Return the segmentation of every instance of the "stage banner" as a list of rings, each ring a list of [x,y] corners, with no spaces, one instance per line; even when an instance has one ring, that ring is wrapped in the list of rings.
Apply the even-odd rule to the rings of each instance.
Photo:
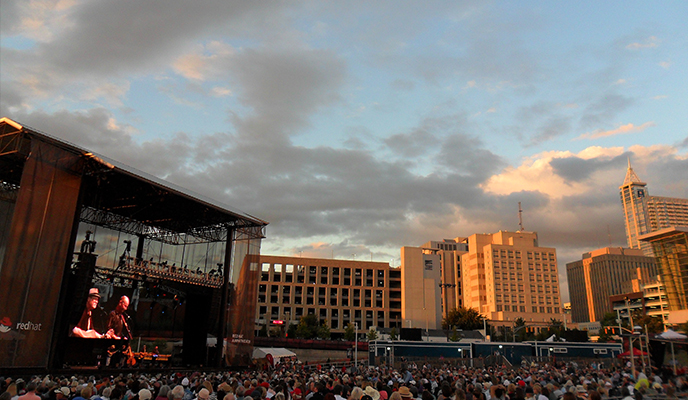
[[[224,352],[225,362],[231,366],[246,366],[250,365],[253,352],[255,321],[258,293],[258,283],[260,275],[259,263],[261,239],[251,239],[242,235],[238,230],[234,245],[233,261],[230,276],[231,282],[229,292],[229,315],[227,327],[227,337],[224,344]]]
[[[78,172],[81,160],[79,156],[50,144],[34,139],[31,143],[30,154],[24,165],[18,194],[0,275],[0,367],[47,367],[61,286],[65,270],[69,264],[70,246],[82,177]]]

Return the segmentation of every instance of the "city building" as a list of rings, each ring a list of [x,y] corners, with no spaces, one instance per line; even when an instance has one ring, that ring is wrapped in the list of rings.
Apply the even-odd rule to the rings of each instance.
[[[654,258],[645,256],[641,250],[635,249],[606,247],[582,254],[581,260],[568,263],[566,267],[570,298],[572,306],[571,311],[573,322],[590,322],[601,321],[605,313],[613,311],[609,300],[610,296],[624,293],[624,284],[634,279],[638,279],[643,282],[649,282],[652,277],[657,275],[657,269]]]
[[[401,290],[402,276],[399,268],[391,268],[389,263],[349,260],[260,255],[261,274],[258,291],[258,306],[256,310],[256,322],[258,326],[270,325],[275,321],[281,321],[286,326],[297,323],[302,316],[310,314],[316,315],[322,323],[327,323],[335,337],[342,334],[349,323],[356,324],[359,330],[368,330],[373,327],[401,327]]]
[[[638,238],[642,241],[651,245],[654,253],[662,283],[663,283],[670,313],[688,309],[688,226],[677,226],[663,229],[642,235]]]
[[[554,248],[539,246],[537,233],[520,231],[514,232],[501,231],[493,234],[474,234],[467,238],[468,252],[461,255],[461,276],[463,280],[463,306],[478,310],[490,320],[503,321],[513,321],[521,317],[527,322],[548,322],[552,319],[567,320],[561,303],[556,252]]]
[[[304,315],[313,314],[329,326],[334,336],[342,334],[349,323],[354,323],[363,331],[372,328],[422,328],[425,332],[442,328],[442,320],[449,311],[461,306],[475,309],[490,321],[491,325],[511,327],[517,318],[522,318],[531,326],[543,327],[553,319],[569,322],[561,305],[555,248],[539,247],[537,232],[500,232],[493,234],[475,234],[467,238],[461,237],[439,241],[430,241],[418,247],[405,246],[401,250],[401,266],[393,269],[388,263],[376,262],[261,255],[261,273],[256,314],[257,328],[274,323],[295,324]]]
[[[402,312],[403,326],[436,329],[441,328],[442,317],[450,310],[462,306],[475,309],[495,325],[512,326],[514,320],[521,318],[533,325],[547,323],[554,319],[567,321],[561,303],[555,248],[539,247],[537,233],[501,231],[493,234],[475,234],[468,237],[429,242],[419,247],[402,247]]]
[[[629,159],[627,172],[623,184],[619,187],[621,200],[623,207],[627,239],[629,248],[640,249],[648,256],[653,256],[652,246],[647,242],[642,241],[638,238],[644,234],[673,226],[688,226],[688,199],[653,196],[650,196],[646,183],[641,181],[638,175],[634,172]]]
[[[404,246],[401,250],[402,291],[402,318],[404,322],[403,327],[414,327],[426,329],[440,329],[442,319],[451,310],[463,305],[460,269],[461,255],[467,252],[468,246],[465,238],[455,238],[428,242],[419,247]]]
[[[610,302],[613,309],[617,314],[619,318],[629,323],[629,310],[641,309],[643,314],[655,317],[659,317],[664,325],[668,325],[669,307],[665,290],[660,276],[656,276],[650,280],[633,279],[623,287],[629,289],[621,294],[610,296]]]

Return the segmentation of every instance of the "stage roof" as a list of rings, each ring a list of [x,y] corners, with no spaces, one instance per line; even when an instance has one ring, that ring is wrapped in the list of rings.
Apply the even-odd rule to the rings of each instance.
[[[228,227],[233,227],[246,233],[251,237],[264,237],[263,229],[269,223],[260,219],[146,173],[53,136],[25,126],[8,118],[0,118],[0,180],[5,190],[20,184],[22,167],[30,152],[32,139],[42,141],[81,156],[83,161],[79,168],[84,175],[82,221],[134,234],[143,234],[152,239],[174,244],[188,243],[189,234],[193,242],[204,241],[222,241]]]

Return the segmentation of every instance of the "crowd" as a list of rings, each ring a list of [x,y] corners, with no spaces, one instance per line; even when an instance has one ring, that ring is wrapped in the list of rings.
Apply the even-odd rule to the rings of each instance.
[[[272,371],[256,371],[205,373],[200,372],[186,373],[176,372],[152,374],[122,374],[115,376],[37,376],[22,378],[0,377],[0,400],[430,400],[602,400],[606,399],[639,400],[654,398],[676,399],[678,395],[684,397],[688,391],[686,376],[673,376],[639,373],[632,377],[630,369],[616,368],[606,369],[594,364],[584,365],[569,363],[523,366],[519,368],[500,366],[485,368],[475,368],[446,365],[435,367],[410,363],[397,370],[384,366],[359,369],[345,369],[326,368],[310,372],[289,367],[278,368]]]

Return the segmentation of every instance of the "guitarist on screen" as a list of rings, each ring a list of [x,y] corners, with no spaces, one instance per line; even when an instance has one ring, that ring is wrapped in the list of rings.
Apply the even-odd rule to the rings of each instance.
[[[85,308],[79,321],[72,330],[70,335],[83,338],[109,338],[110,333],[106,325],[107,314],[99,306],[100,296],[98,288],[90,288]]]
[[[126,312],[128,308],[130,301],[127,296],[122,296],[119,301],[118,304],[114,310],[110,312],[107,329],[113,339],[131,339],[132,336],[128,321],[129,317]]]

